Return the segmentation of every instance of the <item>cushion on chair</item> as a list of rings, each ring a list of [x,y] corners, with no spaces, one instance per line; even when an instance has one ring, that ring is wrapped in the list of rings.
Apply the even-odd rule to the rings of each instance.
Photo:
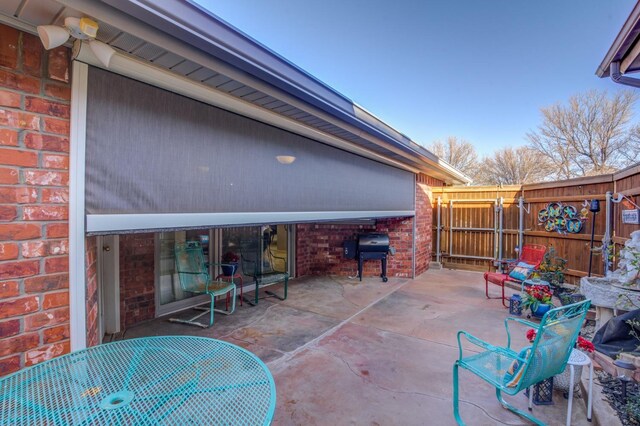
[[[530,365],[526,376],[526,380],[535,383],[548,377],[548,368],[554,364],[554,360],[559,356],[556,345],[548,343],[554,343],[549,341],[544,344],[538,344],[536,351],[529,361]],[[521,380],[525,378],[524,373],[524,363],[516,359],[514,360],[504,376],[503,380],[504,386],[513,388],[518,386]],[[530,355],[531,346],[528,346],[519,351],[518,358],[527,359]],[[559,337],[551,337],[551,340],[559,342]]]
[[[516,387],[522,378],[523,377],[524,369],[525,364],[518,359],[515,359],[511,364],[504,376],[503,382],[506,387]],[[528,346],[519,351],[518,358],[524,359],[528,358],[532,346]]]
[[[509,277],[515,279],[519,281],[524,281],[535,267],[535,265],[531,265],[525,262],[519,262],[513,270],[509,273]]]

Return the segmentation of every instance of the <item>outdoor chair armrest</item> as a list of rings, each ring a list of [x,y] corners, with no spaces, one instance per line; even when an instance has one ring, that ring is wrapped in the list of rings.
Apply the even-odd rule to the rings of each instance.
[[[465,331],[462,330],[457,333],[457,339],[459,350],[459,360],[463,359],[463,351],[461,339],[461,336],[463,336],[471,343],[486,350],[495,352],[503,350],[502,348],[495,346],[476,337]]]
[[[511,338],[510,334],[509,321],[513,321],[521,324],[527,327],[534,328],[532,329],[537,330],[539,326],[540,325],[520,318],[511,317],[507,317],[504,321],[505,327],[507,334],[507,348],[511,348],[510,343],[511,345]]]

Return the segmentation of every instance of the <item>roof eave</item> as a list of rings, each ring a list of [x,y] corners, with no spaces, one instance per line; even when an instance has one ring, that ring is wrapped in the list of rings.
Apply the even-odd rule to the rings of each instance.
[[[101,0],[102,2],[144,21],[167,33],[172,34],[208,53],[221,56],[223,60],[240,69],[244,69],[272,85],[293,95],[300,99],[353,126],[422,160],[424,164],[437,169],[441,178],[447,183],[466,184],[470,183],[471,179],[401,133],[349,99],[266,47],[219,18],[190,1],[166,0],[160,3],[147,0]],[[193,24],[197,17],[206,20],[207,24],[196,28]]]
[[[608,51],[601,63],[596,70],[596,75],[601,78],[609,77],[609,71],[611,63],[622,59],[636,42],[637,34],[640,29],[640,1],[634,7]],[[636,34],[632,34],[635,30]]]

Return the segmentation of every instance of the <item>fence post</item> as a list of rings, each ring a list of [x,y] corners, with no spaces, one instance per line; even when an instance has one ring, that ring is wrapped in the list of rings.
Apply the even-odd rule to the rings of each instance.
[[[454,202],[453,200],[449,200],[450,215],[449,228],[449,256],[452,257],[453,255],[453,243],[452,239],[453,237],[453,223],[454,215],[453,217]]]
[[[502,265],[503,251],[503,224],[504,198],[499,196],[498,211],[499,217],[499,221],[498,256],[498,260]]]
[[[612,191],[607,191],[605,195],[605,230],[601,250],[602,260],[604,264],[603,266],[603,270],[605,277],[610,270],[609,253],[609,247],[611,240],[611,230],[612,222],[611,218],[612,212]]]
[[[441,252],[440,254],[441,248],[440,244],[441,234],[441,214],[442,198],[438,196],[437,201],[437,228],[436,251],[436,261],[439,265],[441,261]]]
[[[524,197],[520,196],[518,201],[519,215],[518,241],[518,249],[519,253],[522,251],[524,235]]]

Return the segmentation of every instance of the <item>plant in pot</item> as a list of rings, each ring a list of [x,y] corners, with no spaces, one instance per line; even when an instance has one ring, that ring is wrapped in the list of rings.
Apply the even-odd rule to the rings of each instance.
[[[232,276],[237,272],[238,266],[239,257],[236,253],[229,251],[224,254],[221,259],[222,263],[221,262],[221,267],[223,275],[228,276]]]
[[[532,286],[525,288],[522,305],[524,309],[529,308],[534,317],[540,318],[554,306],[551,301],[552,297],[552,293],[546,285],[532,285]]]
[[[553,247],[550,247],[545,254],[537,270],[537,272],[541,279],[547,281],[555,289],[559,290],[564,282],[564,273],[566,269],[567,260],[559,257]]]

